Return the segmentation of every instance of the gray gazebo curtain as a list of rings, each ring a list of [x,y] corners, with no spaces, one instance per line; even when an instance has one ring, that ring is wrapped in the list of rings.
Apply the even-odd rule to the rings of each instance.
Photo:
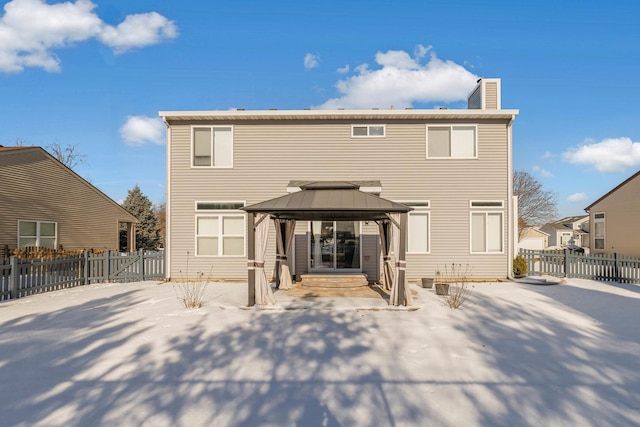
[[[292,242],[293,242],[296,221],[292,220],[274,219],[276,231],[277,257],[278,265],[279,289],[290,289],[294,288],[289,267],[288,260],[291,253]]]
[[[406,275],[402,274],[404,281],[404,299],[398,293],[398,288],[400,273],[401,269],[406,269],[406,264],[404,260],[400,260],[398,256],[400,252],[401,237],[400,222],[401,214],[390,214],[393,223],[392,230],[392,247],[395,259],[395,273],[393,277],[393,283],[391,291],[390,302],[391,305],[404,305],[402,300],[406,301],[406,305],[413,305],[412,296],[406,279]]]
[[[264,267],[267,248],[269,226],[269,222],[267,219],[267,215],[262,215],[258,220],[255,229],[255,262],[254,266],[255,270],[255,304],[260,305],[275,304],[275,299],[271,288],[267,279]]]
[[[383,260],[383,273],[384,289],[388,291],[391,290],[393,279],[393,270],[390,252],[391,252],[390,223],[388,220],[380,220],[378,223],[379,232],[381,244],[381,248]]]

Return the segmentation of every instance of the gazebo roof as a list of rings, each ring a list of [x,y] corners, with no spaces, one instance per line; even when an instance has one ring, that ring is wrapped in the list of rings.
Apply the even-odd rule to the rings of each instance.
[[[354,220],[352,221],[386,219],[388,213],[405,213],[411,211],[411,207],[382,198],[359,190],[357,184],[332,181],[334,182],[315,182],[310,185],[304,185],[300,191],[241,208],[247,212],[254,213],[265,213],[281,219],[308,220]]]

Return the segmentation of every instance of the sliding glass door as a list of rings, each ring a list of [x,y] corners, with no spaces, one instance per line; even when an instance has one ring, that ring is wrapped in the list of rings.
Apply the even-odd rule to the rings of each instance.
[[[360,236],[360,223],[356,221],[312,221],[310,233],[310,258],[309,262],[310,270],[315,271],[361,271]]]

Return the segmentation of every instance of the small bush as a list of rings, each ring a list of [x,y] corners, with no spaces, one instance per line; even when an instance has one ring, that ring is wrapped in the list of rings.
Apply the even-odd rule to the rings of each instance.
[[[446,297],[446,302],[451,309],[460,309],[470,297],[472,293],[472,289],[467,282],[468,282],[472,269],[469,265],[465,265],[452,263],[451,265],[445,265],[443,282],[448,283],[449,285],[449,291]]]
[[[186,277],[181,282],[174,285],[174,290],[178,299],[186,309],[201,308],[206,303],[205,294],[206,288],[209,282],[209,277],[205,278],[203,272],[197,272],[197,279],[190,279],[188,270],[189,266],[189,252],[187,252],[186,271]]]
[[[513,264],[513,274],[517,277],[525,276],[528,270],[528,266],[527,262],[523,256],[519,255],[514,259]]]

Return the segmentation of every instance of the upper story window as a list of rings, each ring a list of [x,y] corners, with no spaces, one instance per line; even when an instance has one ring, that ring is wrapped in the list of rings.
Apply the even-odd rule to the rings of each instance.
[[[206,127],[192,127],[192,166],[197,167],[205,167],[228,168],[233,167],[233,130],[231,126],[210,126]]]
[[[352,137],[356,138],[360,137],[364,137],[381,138],[385,137],[386,132],[385,125],[352,125]]]
[[[28,221],[18,220],[18,248],[30,247],[34,246],[55,249],[57,248],[56,240],[57,238],[57,225],[55,222],[33,221]]]
[[[477,158],[477,126],[473,125],[436,125],[432,126],[427,126],[427,158]]]

